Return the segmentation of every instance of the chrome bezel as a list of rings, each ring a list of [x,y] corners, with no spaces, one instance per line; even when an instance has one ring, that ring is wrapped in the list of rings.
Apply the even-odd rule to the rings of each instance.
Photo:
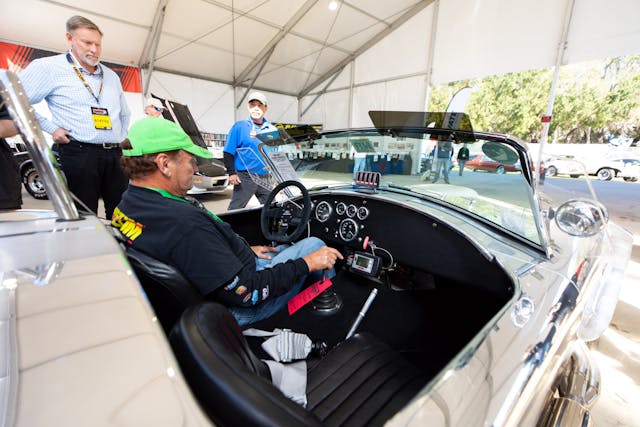
[[[329,203],[325,201],[322,201],[316,205],[314,212],[315,217],[319,222],[323,223],[327,221],[331,216],[333,212],[333,208],[332,207]],[[321,215],[318,210],[322,208],[326,207],[327,211],[326,215]]]
[[[358,208],[357,213],[357,218],[361,220],[365,220],[369,215],[370,214],[370,210],[366,207],[362,206]]]
[[[353,219],[347,218],[341,222],[338,228],[338,232],[341,239],[346,242],[349,242],[355,239],[357,235],[359,230],[359,226],[358,225]],[[343,235],[343,226],[347,223],[352,224],[355,229],[355,230],[352,237],[348,238]]]

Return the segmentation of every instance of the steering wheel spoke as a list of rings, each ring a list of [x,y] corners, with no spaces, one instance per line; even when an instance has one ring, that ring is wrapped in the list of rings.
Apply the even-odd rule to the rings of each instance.
[[[261,230],[266,239],[278,243],[290,243],[299,239],[305,229],[311,214],[311,201],[307,190],[299,181],[286,181],[276,186],[269,195],[262,209],[261,216]],[[295,201],[287,200],[279,202],[274,202],[281,199],[277,197],[284,189],[294,186],[300,191],[301,195],[300,199]]]

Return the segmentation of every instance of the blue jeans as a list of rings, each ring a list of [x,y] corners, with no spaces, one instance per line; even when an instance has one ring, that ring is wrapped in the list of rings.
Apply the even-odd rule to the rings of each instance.
[[[354,165],[353,174],[355,180],[356,176],[357,172],[366,170],[366,157],[354,157]]]
[[[240,307],[230,307],[229,310],[236,319],[241,327],[249,324],[257,322],[273,315],[286,306],[289,300],[299,293],[307,277],[311,278],[313,282],[323,279],[323,271],[316,271],[306,275],[301,278],[284,294],[274,298],[269,298],[264,302],[253,307],[248,308]],[[256,272],[287,261],[293,259],[300,258],[326,245],[323,241],[314,237],[308,237],[292,245],[281,245],[277,247],[279,252],[270,259],[256,258]],[[331,278],[335,276],[335,271],[332,269],[325,273],[325,277]]]
[[[433,182],[435,183],[439,180],[441,171],[443,172],[445,182],[449,184],[449,159],[447,158],[438,158],[436,162],[436,172],[435,177]]]

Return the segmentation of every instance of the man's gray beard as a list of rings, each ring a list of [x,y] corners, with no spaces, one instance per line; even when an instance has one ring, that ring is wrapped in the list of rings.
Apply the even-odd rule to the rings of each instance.
[[[88,64],[94,67],[99,66],[97,65],[101,62],[100,61],[99,59],[95,61],[90,60],[90,59],[85,56],[83,56],[83,60]]]

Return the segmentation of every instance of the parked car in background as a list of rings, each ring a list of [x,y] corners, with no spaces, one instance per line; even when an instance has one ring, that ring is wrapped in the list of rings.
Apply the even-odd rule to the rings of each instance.
[[[585,173],[595,176],[600,180],[604,181],[608,181],[616,177],[620,177],[627,181],[637,181],[640,177],[640,173],[638,170],[640,167],[640,159],[627,157],[623,158],[587,158],[583,159],[567,155],[565,156],[555,156],[550,158],[547,162],[547,176],[568,175],[573,178],[577,178]]]
[[[508,164],[501,163],[491,158],[485,154],[481,154],[473,157],[466,163],[466,168],[476,171],[480,170],[485,171],[493,172],[499,174],[503,174],[506,172],[514,172],[518,170],[518,166],[514,163]]]
[[[549,158],[546,162],[546,176],[551,177],[562,175],[568,175],[573,178],[577,178],[584,173],[584,167],[572,156],[555,156]]]
[[[35,166],[30,156],[24,143],[16,142],[12,142],[10,145],[14,152],[14,156],[18,163],[22,182],[25,189],[30,195],[36,199],[46,199],[48,198],[45,187]]]
[[[589,159],[585,161],[586,168],[588,174],[597,176],[600,181],[609,181],[618,176],[627,165],[632,166],[638,159],[623,157],[612,157],[614,158],[594,159]],[[632,167],[628,173],[627,180],[632,179],[633,169]]]
[[[175,269],[154,259],[142,264],[118,233],[91,214],[79,214],[50,155],[38,157],[36,167],[44,178],[55,211],[23,210],[0,212],[0,315],[3,370],[0,391],[0,414],[8,414],[13,425],[30,427],[74,425],[287,426],[385,425],[390,426],[531,426],[590,425],[590,408],[600,391],[600,375],[586,343],[600,337],[610,322],[632,245],[632,236],[609,219],[605,208],[594,198],[554,200],[541,194],[545,186],[537,186],[531,168],[514,166],[532,163],[525,143],[508,135],[451,128],[451,123],[469,123],[469,119],[450,120],[452,113],[369,112],[374,127],[295,135],[270,141],[277,149],[260,151],[278,183],[263,206],[220,213],[220,218],[253,245],[293,242],[306,235],[316,237],[339,250],[345,258],[336,264],[336,276],[308,289],[332,286],[296,312],[284,310],[252,326],[269,332],[277,328],[302,333],[329,350],[304,359],[302,365],[281,364],[257,355],[261,343],[251,347],[228,309],[208,301]],[[404,147],[407,163],[417,164],[420,145],[431,136],[467,142],[490,159],[501,159],[502,173],[512,166],[511,174],[472,174],[447,186],[428,184],[406,167],[387,174],[376,171],[353,172],[352,146],[366,139],[382,149]],[[0,92],[11,110],[27,104],[16,77],[0,70]],[[34,151],[48,152],[35,118],[17,125],[32,128]],[[296,400],[290,399],[292,388],[278,387],[277,374],[294,370]],[[145,225],[130,223],[133,233]],[[29,117],[26,108],[17,117]]]
[[[599,169],[597,173],[598,178],[602,180],[609,180],[615,177],[621,177],[626,181],[637,181],[640,177],[640,159],[634,158],[618,158],[606,162],[606,169]]]

